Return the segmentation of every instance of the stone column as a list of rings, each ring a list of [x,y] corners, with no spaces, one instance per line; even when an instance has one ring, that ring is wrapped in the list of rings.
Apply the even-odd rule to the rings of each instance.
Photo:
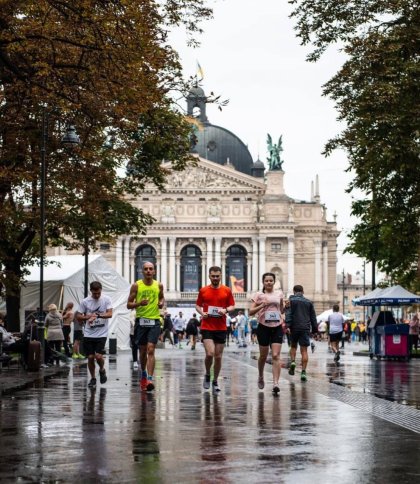
[[[175,267],[176,259],[175,246],[176,238],[174,237],[169,237],[169,286],[168,290],[171,291],[175,291],[176,289],[175,285],[176,277]]]
[[[258,245],[257,238],[253,236],[252,241],[252,284],[251,289],[252,287],[252,292],[256,292],[258,289]]]
[[[324,293],[328,293],[328,241],[324,241],[322,242],[323,252],[323,289]]]
[[[130,244],[131,238],[130,236],[126,236],[124,240],[124,257],[123,261],[124,269],[124,278],[129,282],[131,282],[130,267]]]
[[[258,236],[259,246],[259,272],[258,281],[261,281],[263,275],[266,271],[266,237],[264,236],[260,236],[259,238]]]
[[[246,290],[247,292],[251,292],[253,291],[251,287],[252,285],[252,275],[251,277],[252,271],[252,263],[251,258],[248,254],[247,261],[247,276],[246,278],[247,282],[247,286]]]
[[[322,280],[321,279],[321,240],[315,240],[314,243],[315,248],[315,252],[314,269],[315,283],[314,287],[315,293],[320,293],[321,291]]]
[[[164,290],[167,290],[168,286],[167,285],[168,281],[167,280],[167,272],[168,266],[167,255],[167,236],[162,236],[161,238],[160,236],[161,248],[161,254],[160,258],[161,270],[160,282],[163,284]]]
[[[288,284],[287,282],[288,295],[293,294],[294,280],[294,255],[295,251],[294,242],[294,238],[292,237],[288,237]]]
[[[123,271],[122,262],[122,248],[123,250],[122,243],[122,237],[119,237],[117,240],[115,249],[116,253],[116,271],[122,276]]]
[[[215,237],[215,255],[214,259],[215,261],[215,265],[221,267],[221,237]]]
[[[208,273],[209,269],[213,264],[213,238],[211,237],[206,237],[206,245],[207,259],[206,263],[207,265],[206,270],[206,274]],[[204,280],[203,283],[204,285]]]

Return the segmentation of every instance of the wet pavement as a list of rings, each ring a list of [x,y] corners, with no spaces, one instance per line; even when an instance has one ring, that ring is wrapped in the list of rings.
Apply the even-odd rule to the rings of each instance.
[[[124,352],[107,359],[108,382],[92,391],[87,386],[88,381],[86,364],[65,368],[47,378],[36,378],[20,390],[3,394],[0,399],[0,482],[103,482],[234,483],[238,482],[349,483],[415,482],[420,480],[418,457],[420,441],[420,359],[408,362],[378,361],[351,355],[354,347],[346,348],[340,367],[334,364],[325,343],[319,343],[310,360],[308,371],[309,381],[301,384],[298,373],[292,378],[282,369],[280,398],[272,397],[270,383],[270,366],[266,371],[266,387],[264,391],[257,390],[256,347],[239,349],[232,345],[225,351],[221,395],[213,395],[202,389],[204,349],[166,349],[157,351],[156,391],[152,394],[142,393],[138,385],[138,373],[130,369],[130,353]],[[282,350],[283,363],[287,363],[287,345]],[[0,372],[0,380],[8,373],[7,369]]]

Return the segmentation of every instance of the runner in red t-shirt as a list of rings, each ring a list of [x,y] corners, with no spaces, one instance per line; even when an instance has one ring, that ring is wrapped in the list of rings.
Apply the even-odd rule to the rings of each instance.
[[[221,284],[221,267],[214,266],[209,268],[209,276],[211,284],[200,289],[196,303],[196,310],[202,316],[201,331],[203,341],[206,354],[205,361],[205,365],[206,373],[204,377],[203,386],[206,390],[210,388],[210,371],[214,359],[214,378],[212,383],[213,393],[219,393],[220,391],[217,380],[221,369],[223,351],[226,339],[226,314],[234,310],[235,302],[230,288]]]

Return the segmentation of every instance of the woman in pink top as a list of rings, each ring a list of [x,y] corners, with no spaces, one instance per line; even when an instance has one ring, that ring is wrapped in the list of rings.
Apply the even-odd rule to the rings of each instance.
[[[259,345],[260,355],[258,361],[258,369],[259,373],[258,384],[258,388],[262,390],[265,386],[264,377],[264,368],[271,345],[272,361],[273,383],[273,395],[278,395],[280,391],[279,384],[281,365],[280,355],[283,336],[283,328],[281,315],[284,311],[283,299],[284,297],[282,290],[274,290],[275,276],[273,273],[265,273],[262,277],[263,287],[263,291],[255,294],[251,300],[252,304],[249,313],[250,316],[257,314],[258,321],[257,336]]]

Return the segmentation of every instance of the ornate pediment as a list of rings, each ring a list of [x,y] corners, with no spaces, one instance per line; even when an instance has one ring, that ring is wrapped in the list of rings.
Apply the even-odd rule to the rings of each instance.
[[[184,191],[193,190],[199,190],[204,193],[206,190],[213,191],[219,189],[226,189],[233,190],[237,189],[260,190],[264,189],[264,181],[237,171],[231,166],[223,166],[200,158],[197,165],[189,168],[181,172],[172,171],[172,174],[167,177],[167,181],[166,188],[167,192],[176,191],[180,189]],[[166,167],[170,169],[170,164]]]

